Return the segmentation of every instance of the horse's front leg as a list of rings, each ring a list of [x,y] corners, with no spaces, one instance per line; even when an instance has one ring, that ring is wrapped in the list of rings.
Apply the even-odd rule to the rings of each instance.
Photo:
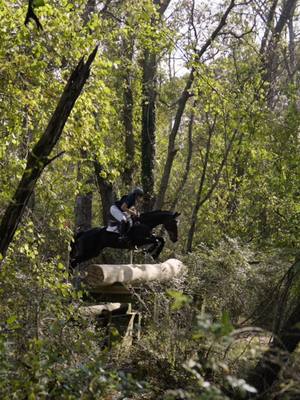
[[[165,241],[162,237],[158,237],[154,235],[150,235],[152,236],[148,238],[147,239],[144,243],[145,244],[150,244],[150,247],[146,249],[146,251],[153,259],[157,259],[161,252],[164,246],[165,242]]]
[[[148,251],[151,255],[153,258],[153,259],[157,260],[159,256],[162,251],[165,244],[165,239],[164,241],[163,237],[157,237],[155,238],[156,242],[156,246],[155,244],[154,248],[148,250]]]
[[[149,235],[151,236],[144,237],[142,241],[139,243],[136,245],[144,250],[144,252],[151,254],[150,253],[157,247],[158,243],[155,236],[153,235]]]

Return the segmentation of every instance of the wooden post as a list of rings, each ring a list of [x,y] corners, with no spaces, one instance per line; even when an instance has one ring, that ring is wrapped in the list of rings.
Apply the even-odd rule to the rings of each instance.
[[[133,250],[130,250],[130,259],[129,263],[132,264],[133,264]]]

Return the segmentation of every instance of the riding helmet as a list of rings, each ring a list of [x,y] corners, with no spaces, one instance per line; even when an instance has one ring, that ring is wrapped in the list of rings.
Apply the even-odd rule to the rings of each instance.
[[[138,187],[136,187],[133,191],[134,194],[139,196],[143,196],[144,194],[144,192],[142,188]]]

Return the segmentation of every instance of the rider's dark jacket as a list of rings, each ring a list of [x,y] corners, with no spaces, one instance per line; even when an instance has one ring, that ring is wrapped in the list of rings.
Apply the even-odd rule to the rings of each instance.
[[[135,205],[137,196],[135,193],[130,193],[127,195],[122,196],[120,200],[117,201],[113,204],[116,206],[123,212],[123,211],[121,208],[121,206],[125,203],[126,203],[128,208],[129,208]]]

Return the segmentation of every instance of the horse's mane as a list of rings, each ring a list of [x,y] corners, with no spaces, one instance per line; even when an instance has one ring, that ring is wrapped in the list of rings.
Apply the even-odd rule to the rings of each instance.
[[[174,215],[174,213],[170,211],[166,211],[162,210],[158,209],[160,210],[156,210],[143,213],[140,215],[140,219],[146,222],[147,221],[151,222],[152,223],[156,223],[160,224],[161,223],[167,218],[173,217]]]
[[[167,211],[163,210],[158,209],[160,210],[155,210],[143,213],[140,215],[146,215],[146,214],[150,216],[153,215],[153,216],[159,214],[171,215],[175,214],[171,211]]]

